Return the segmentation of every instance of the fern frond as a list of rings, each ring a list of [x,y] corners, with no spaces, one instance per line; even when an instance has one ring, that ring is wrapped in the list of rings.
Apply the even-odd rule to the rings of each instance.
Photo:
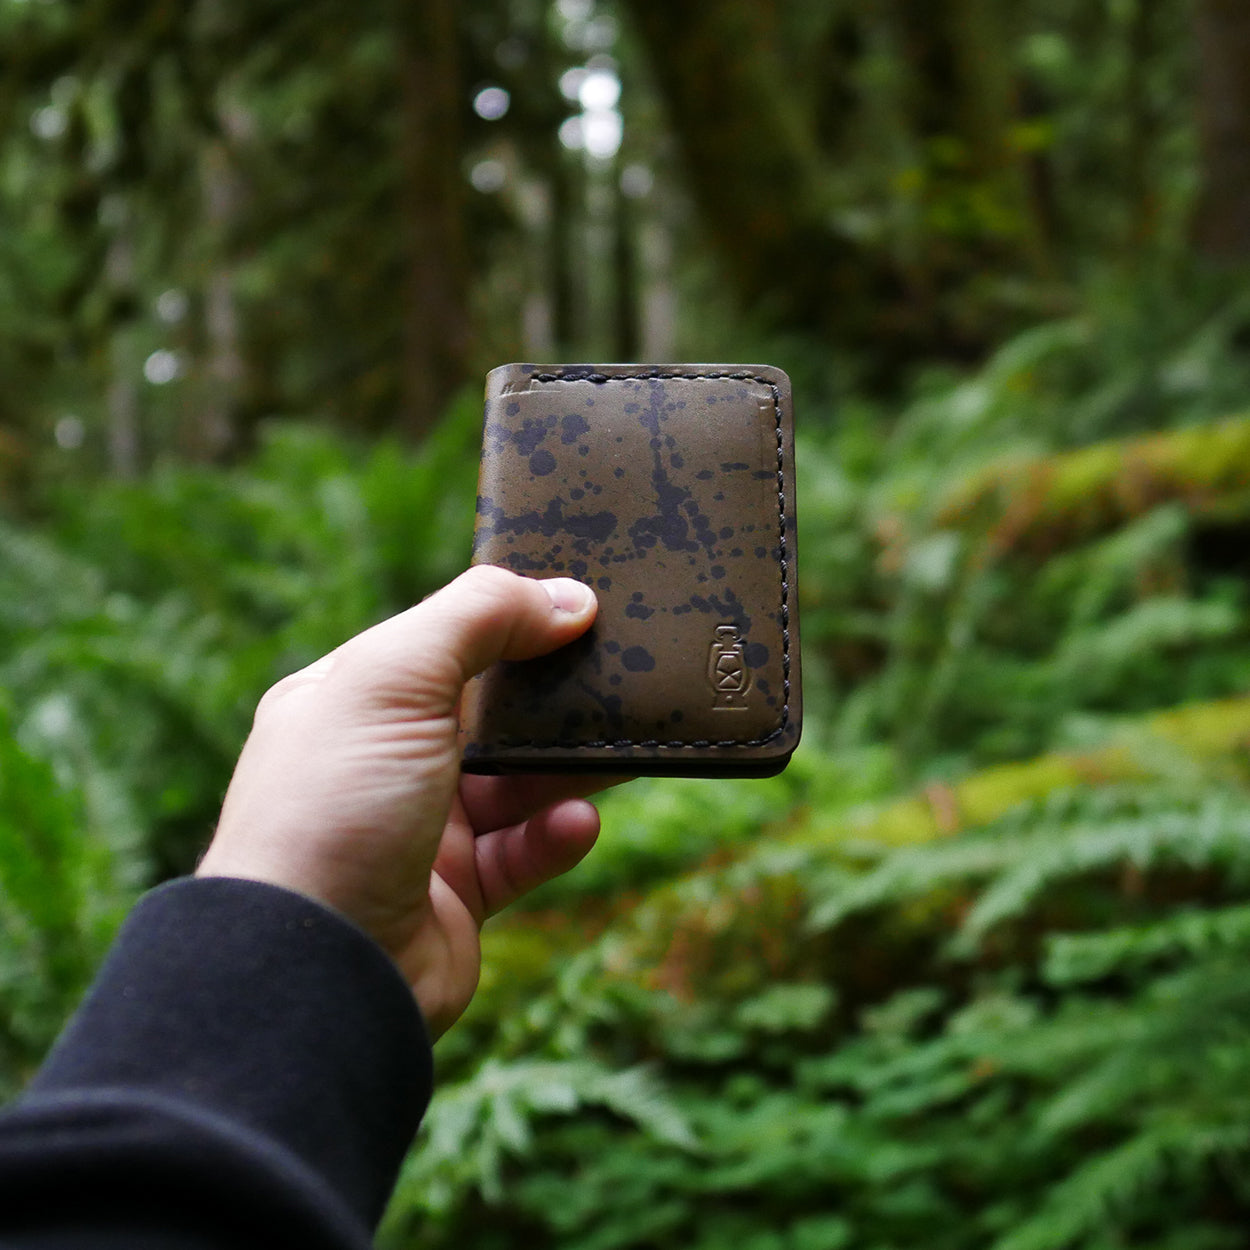
[[[1051,986],[1064,987],[1088,983],[1116,974],[1136,972],[1148,965],[1176,958],[1245,951],[1250,956],[1250,905],[1244,904],[1211,910],[1187,909],[1145,925],[1129,926],[1088,934],[1056,934],[1048,938],[1044,974]]]

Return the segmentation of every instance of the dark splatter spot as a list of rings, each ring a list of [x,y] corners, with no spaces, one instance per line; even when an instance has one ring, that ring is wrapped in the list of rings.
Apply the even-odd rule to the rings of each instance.
[[[713,500],[717,502],[723,502],[725,498],[724,492],[718,492],[713,496]]]
[[[616,654],[621,650],[619,642],[613,640],[609,640],[604,645],[604,650],[609,654]]]
[[[574,576],[578,578],[584,578],[588,572],[588,566],[585,561],[580,560],[576,560],[569,563],[569,572]]]
[[[570,498],[576,501],[584,498],[586,491],[580,488],[575,488],[570,491]]]
[[[754,550],[754,554],[757,559],[764,559],[767,555],[767,551],[765,547],[761,546],[757,546]]]
[[[514,435],[514,442],[520,454],[526,456],[531,455],[546,438],[546,431],[541,421],[527,420],[524,424],[523,428]]]
[[[622,663],[627,671],[635,673],[650,672],[655,668],[655,659],[646,649],[640,646],[634,646],[625,650],[622,656]]]
[[[644,597],[643,592],[637,591],[631,595],[632,602],[638,603],[643,601]]]
[[[625,607],[625,615],[631,619],[646,620],[655,614],[655,610],[638,602],[632,602]]]
[[[768,663],[770,658],[770,652],[767,646],[758,642],[751,642],[746,645],[743,655],[747,666],[752,669],[760,669]]]
[[[519,414],[520,410],[520,405],[518,401],[511,401],[506,408],[506,415],[511,416],[515,416]]]
[[[733,535],[733,531],[732,527],[726,526],[719,531],[719,537],[723,540],[729,540]]]
[[[775,471],[769,470],[759,470],[754,473],[753,476],[756,480],[768,480],[776,477]]]
[[[548,451],[541,449],[530,455],[529,466],[531,473],[537,476],[546,476],[556,469],[556,458]]]
[[[586,538],[601,543],[615,530],[617,523],[616,515],[607,511],[593,514],[576,514],[565,517],[565,532],[579,538]]]
[[[710,570],[712,577],[719,580],[725,577],[726,570],[723,565],[716,564],[712,566]]]
[[[672,466],[676,469],[680,469],[684,468],[684,458],[678,453],[673,453],[670,459]]]
[[[704,469],[696,474],[696,479],[705,481],[710,480],[714,477],[714,473],[708,469]]]
[[[583,457],[588,456],[590,450],[588,445],[582,445],[578,447],[578,454]]]
[[[579,414],[569,414],[564,417],[561,423],[562,428],[561,441],[567,445],[574,444],[581,435],[589,432],[590,426],[583,416]]]
[[[747,470],[751,467],[745,462],[725,462],[720,465],[721,472],[726,472]]]
[[[522,552],[512,551],[507,553],[505,560],[509,567],[519,572],[544,572],[551,571],[550,563],[542,559],[537,559],[527,556]]]
[[[705,598],[700,595],[692,595],[689,600],[691,606],[702,613],[718,616],[722,623],[731,622],[745,635],[750,633],[751,619],[746,612],[744,606],[731,589],[726,588],[723,592],[724,598],[714,595]]]
[[[612,585],[612,578],[605,576],[598,578],[596,584],[598,589],[605,591],[610,590]]]
[[[736,559],[742,557],[744,553],[742,548],[736,547],[730,551],[730,557]]]
[[[625,477],[625,471],[622,467],[618,467],[614,469],[614,476],[618,479]]]

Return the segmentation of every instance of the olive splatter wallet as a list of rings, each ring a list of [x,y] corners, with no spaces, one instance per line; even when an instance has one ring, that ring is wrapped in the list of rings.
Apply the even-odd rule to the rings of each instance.
[[[801,716],[792,409],[789,379],[779,368],[741,365],[513,365],[489,373],[473,562],[496,564],[533,577],[572,576],[592,585],[600,602],[597,620],[585,637],[545,658],[497,665],[469,684],[462,707],[463,767],[470,772],[614,772],[646,775],[763,776],[783,770],[800,738]]]

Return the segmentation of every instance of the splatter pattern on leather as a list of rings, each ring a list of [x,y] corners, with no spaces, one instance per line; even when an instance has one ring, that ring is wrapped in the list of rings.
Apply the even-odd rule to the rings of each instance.
[[[596,624],[584,639],[548,658],[496,667],[470,687],[464,708],[466,768],[552,768],[595,764],[638,771],[759,771],[772,760],[783,764],[799,738],[799,706],[792,445],[788,380],[779,369],[743,366],[593,367],[516,365],[493,371],[489,383],[473,558],[537,577],[571,575],[594,587],[601,606]]]

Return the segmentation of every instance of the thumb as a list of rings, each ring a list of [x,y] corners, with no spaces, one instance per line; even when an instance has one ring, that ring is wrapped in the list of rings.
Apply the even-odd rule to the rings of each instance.
[[[417,703],[427,715],[451,714],[466,680],[500,660],[522,660],[546,654],[582,635],[593,620],[598,606],[591,588],[571,578],[540,580],[521,576],[497,566],[483,565],[473,567],[421,603],[354,638],[338,650],[335,674],[366,701]]]

